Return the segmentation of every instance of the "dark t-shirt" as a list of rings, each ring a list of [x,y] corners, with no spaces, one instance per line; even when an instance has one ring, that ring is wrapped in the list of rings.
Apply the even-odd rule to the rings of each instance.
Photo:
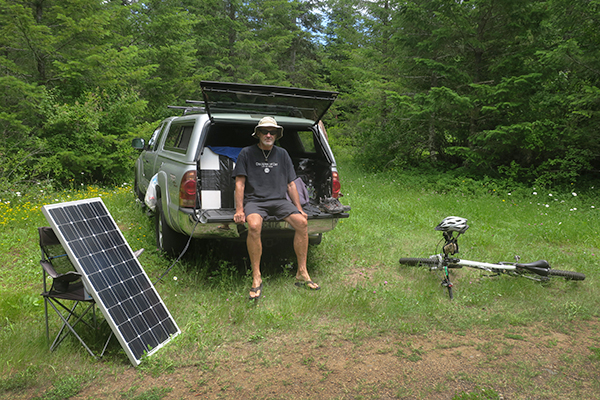
[[[286,150],[280,147],[273,146],[271,153],[267,151],[263,152],[257,145],[252,145],[241,150],[233,173],[234,177],[240,175],[246,176],[244,196],[244,202],[282,199],[286,199],[287,187],[288,183],[296,179],[296,176],[292,161]],[[265,154],[269,156],[265,162]]]

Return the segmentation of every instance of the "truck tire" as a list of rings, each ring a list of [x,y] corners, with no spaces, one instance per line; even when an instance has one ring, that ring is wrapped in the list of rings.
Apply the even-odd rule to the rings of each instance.
[[[313,236],[311,234],[309,237],[309,244],[315,246],[319,245],[322,241],[322,233],[320,233]]]
[[[157,198],[157,203],[155,217],[155,235],[157,248],[165,252],[169,255],[174,257],[178,256],[184,249],[188,239],[188,237],[175,231],[168,225],[163,211],[161,198]]]
[[[145,205],[144,201],[145,199],[145,193],[142,193],[142,192],[139,187],[137,176],[137,171],[135,172],[134,185],[134,191],[137,198]]]

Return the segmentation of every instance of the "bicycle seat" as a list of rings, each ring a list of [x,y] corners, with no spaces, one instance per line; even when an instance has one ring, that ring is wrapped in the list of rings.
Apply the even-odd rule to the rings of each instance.
[[[549,264],[546,260],[539,260],[534,262],[528,263],[517,263],[514,265],[518,268],[522,268],[536,273],[543,276],[547,276],[548,274],[548,270],[551,268]]]
[[[550,268],[550,267],[549,263],[545,260],[539,260],[534,262],[528,263],[516,263],[515,266],[523,268]]]

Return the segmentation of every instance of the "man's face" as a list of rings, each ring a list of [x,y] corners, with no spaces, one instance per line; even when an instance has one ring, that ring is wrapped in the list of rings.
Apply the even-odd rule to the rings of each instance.
[[[258,131],[261,144],[264,146],[270,147],[274,145],[276,137],[277,137],[278,130],[275,128],[260,128]]]

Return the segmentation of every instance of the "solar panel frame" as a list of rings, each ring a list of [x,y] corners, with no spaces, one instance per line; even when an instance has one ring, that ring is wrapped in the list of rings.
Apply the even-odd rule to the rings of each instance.
[[[142,357],[152,355],[181,332],[175,321],[100,197],[68,202],[46,205],[41,208],[43,212],[76,269],[81,275],[84,283],[133,365],[140,365]]]

